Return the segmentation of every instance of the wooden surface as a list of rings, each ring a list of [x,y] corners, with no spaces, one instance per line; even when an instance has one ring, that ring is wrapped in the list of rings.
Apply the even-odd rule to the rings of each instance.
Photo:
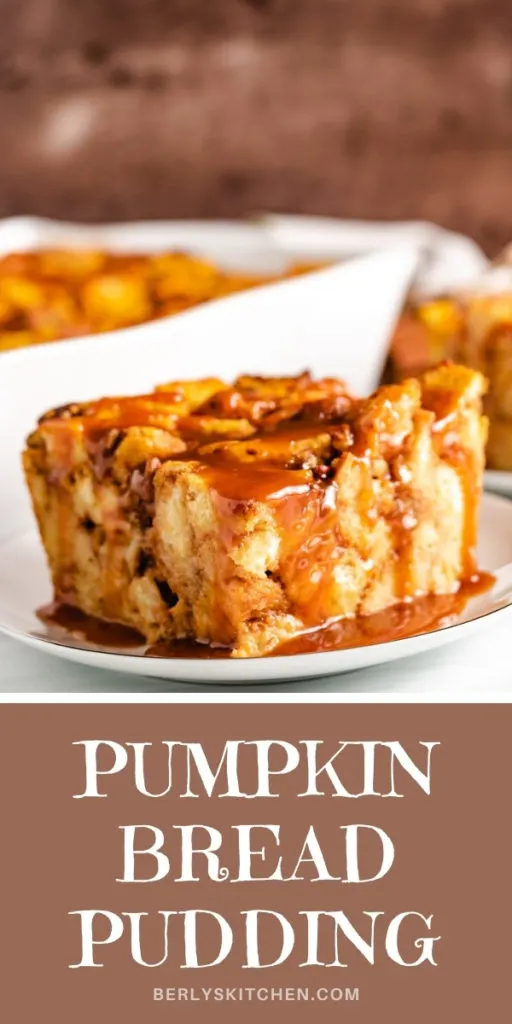
[[[512,4],[505,0],[158,0],[0,0],[0,121],[2,136],[0,171],[0,215],[34,213],[85,220],[175,216],[239,216],[262,209],[325,213],[349,217],[428,218],[475,235],[491,253],[512,238]]]

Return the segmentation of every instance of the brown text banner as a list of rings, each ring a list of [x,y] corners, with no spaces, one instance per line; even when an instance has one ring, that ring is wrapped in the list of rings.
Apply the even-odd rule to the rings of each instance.
[[[512,706],[411,705],[203,704],[173,705],[3,705],[0,720],[2,842],[1,865],[2,984],[0,988],[0,1019],[19,1024],[49,1017],[57,1024],[90,1022],[231,1021],[325,1020],[425,1022],[457,1018],[467,1023],[506,1019],[510,918],[512,909],[510,800]]]

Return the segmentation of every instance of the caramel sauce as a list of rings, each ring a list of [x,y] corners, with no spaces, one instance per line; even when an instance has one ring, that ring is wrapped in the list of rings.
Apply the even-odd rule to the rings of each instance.
[[[206,457],[202,457],[199,473],[215,493],[217,503],[227,515],[231,510],[236,511],[236,506],[252,501],[278,501],[294,494],[308,495],[312,485],[311,475],[307,471],[287,469],[261,463],[256,466],[233,462],[227,463]]]
[[[390,642],[433,631],[449,624],[459,616],[470,599],[491,589],[495,581],[492,575],[484,572],[478,574],[460,586],[456,593],[448,595],[433,595],[394,605],[382,612],[371,615],[337,620],[304,632],[274,649],[267,657],[330,652]],[[67,635],[103,649],[138,653],[150,658],[177,659],[228,659],[232,655],[229,648],[205,644],[192,640],[178,640],[147,646],[143,637],[134,630],[119,624],[101,621],[70,606],[54,602],[38,610],[37,614],[48,630],[49,637],[61,640]]]
[[[476,571],[476,553],[478,529],[479,494],[475,493],[475,482],[479,477],[479,472],[468,452],[454,445],[445,451],[445,458],[457,472],[463,496],[465,513],[464,518],[462,548],[462,577],[469,579]]]
[[[145,653],[145,657],[165,659],[197,659],[206,660],[219,659],[228,660],[231,656],[231,652],[229,648],[201,643],[192,639],[182,639],[168,642],[160,642],[154,645],[148,647]]]
[[[99,647],[108,648],[130,649],[144,647],[146,643],[144,637],[135,630],[131,628],[118,623],[107,622],[86,614],[76,607],[58,601],[54,601],[38,609],[36,613],[38,618],[48,627],[52,638],[59,638],[65,634]]]

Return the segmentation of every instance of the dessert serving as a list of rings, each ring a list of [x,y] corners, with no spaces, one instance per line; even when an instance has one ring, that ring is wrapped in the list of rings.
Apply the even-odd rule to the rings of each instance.
[[[29,438],[23,457],[26,477],[51,571],[56,600],[100,620],[133,628],[151,645],[190,640],[239,658],[294,651],[297,638],[315,638],[316,650],[332,645],[336,623],[367,623],[370,638],[376,617],[436,597],[451,599],[476,577],[475,546],[487,424],[480,411],[485,378],[463,366],[445,365],[412,379],[380,389],[367,399],[356,399],[336,379],[239,377],[231,387],[216,379],[171,382],[146,395],[73,404],[47,412]]]
[[[457,298],[442,298],[410,305],[400,320],[392,343],[388,374],[389,380],[399,380],[432,366],[444,359],[453,359],[483,373],[488,378],[488,390],[484,400],[484,409],[489,419],[489,434],[486,454],[488,468],[500,470],[512,470],[512,293],[474,295]]]
[[[9,254],[0,259],[0,352],[63,339],[109,331],[168,316],[207,301],[313,269],[305,264],[291,266],[282,274],[267,275],[226,272],[208,261],[180,252],[133,255],[72,248],[68,249],[43,249]]]

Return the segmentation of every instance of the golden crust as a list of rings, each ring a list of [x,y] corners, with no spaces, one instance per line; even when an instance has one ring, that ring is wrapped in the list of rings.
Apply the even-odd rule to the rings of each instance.
[[[23,463],[57,595],[88,614],[136,627],[150,643],[184,637],[225,645],[237,656],[262,655],[299,632],[345,616],[366,615],[420,595],[449,593],[474,572],[474,548],[487,424],[479,412],[485,382],[480,374],[459,366],[444,366],[403,384],[382,388],[365,401],[353,398],[340,380],[314,381],[309,374],[287,379],[239,378],[230,388],[217,381],[173,382],[146,396],[73,405],[45,414],[27,443]]]

